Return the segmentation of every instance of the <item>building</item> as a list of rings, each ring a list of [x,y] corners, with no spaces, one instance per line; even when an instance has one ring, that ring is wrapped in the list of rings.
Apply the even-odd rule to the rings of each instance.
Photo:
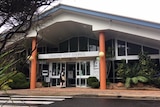
[[[40,72],[43,76],[44,80],[50,84],[50,86],[59,86],[59,72],[65,67],[66,85],[68,87],[72,86],[77,87],[87,87],[87,78],[91,76],[97,77],[100,81],[100,89],[106,89],[106,78],[113,82],[116,82],[118,78],[116,76],[116,64],[123,59],[128,63],[132,63],[136,62],[138,58],[138,54],[141,52],[147,52],[151,57],[154,61],[155,59],[159,65],[160,37],[160,24],[156,23],[119,16],[90,10],[60,4],[56,7],[49,10],[41,14],[28,33],[29,43],[33,45],[28,49],[33,51],[31,59],[31,89],[35,88],[36,76],[36,72]],[[38,31],[38,37],[36,32],[36,31]],[[38,59],[36,60],[37,55],[38,55]]]

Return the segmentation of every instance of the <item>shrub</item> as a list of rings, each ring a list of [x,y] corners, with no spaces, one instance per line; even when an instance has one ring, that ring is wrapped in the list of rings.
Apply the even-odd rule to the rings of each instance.
[[[98,79],[95,77],[89,77],[87,80],[87,85],[91,87],[92,88],[99,88],[100,84]]]
[[[22,72],[18,72],[15,76],[12,77],[13,82],[8,84],[10,85],[9,86],[13,89],[22,89],[29,88],[29,83],[26,79],[26,77]]]
[[[100,87],[100,83],[98,82],[93,82],[91,86],[91,88],[99,88]]]
[[[156,78],[153,78],[151,84],[158,88],[160,88],[160,77]]]
[[[48,83],[46,82],[42,82],[42,86],[44,87],[48,87]]]

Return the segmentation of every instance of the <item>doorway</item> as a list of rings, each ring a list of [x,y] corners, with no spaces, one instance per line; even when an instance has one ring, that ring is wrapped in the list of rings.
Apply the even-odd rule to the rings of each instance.
[[[66,86],[69,87],[75,87],[76,85],[76,71],[75,66],[76,68],[76,63],[74,62],[67,62],[66,65]]]

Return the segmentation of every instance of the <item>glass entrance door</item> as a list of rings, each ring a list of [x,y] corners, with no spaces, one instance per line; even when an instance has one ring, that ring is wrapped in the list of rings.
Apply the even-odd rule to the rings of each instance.
[[[84,62],[77,62],[76,65],[76,86],[79,87],[87,87],[87,79],[90,75],[90,62],[82,61]]]
[[[66,83],[67,87],[75,87],[76,85],[76,81],[75,83],[76,79],[76,74],[75,76],[76,72],[75,69],[76,71],[75,66],[76,68],[75,62],[69,62],[67,63],[66,64]]]
[[[50,75],[52,81],[50,82],[52,82],[51,85],[52,86],[60,86],[60,73],[64,67],[64,73],[66,77],[66,68],[65,70],[66,66],[66,63],[52,63],[52,67],[51,74],[50,73],[51,77]],[[66,83],[65,82],[65,84],[66,84]]]

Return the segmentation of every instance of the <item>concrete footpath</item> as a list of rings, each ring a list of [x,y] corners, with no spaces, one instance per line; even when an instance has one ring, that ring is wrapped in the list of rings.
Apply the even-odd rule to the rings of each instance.
[[[47,95],[55,96],[60,95],[71,96],[75,96],[75,97],[79,96],[96,97],[109,97],[116,98],[133,99],[150,100],[160,100],[160,90],[120,90],[122,89],[118,90],[112,89],[114,90],[109,89],[103,90],[98,89],[84,88],[68,88],[50,87],[48,87],[46,88],[27,89],[23,89],[11,90],[4,91],[0,91],[0,95],[30,95],[49,96]]]

